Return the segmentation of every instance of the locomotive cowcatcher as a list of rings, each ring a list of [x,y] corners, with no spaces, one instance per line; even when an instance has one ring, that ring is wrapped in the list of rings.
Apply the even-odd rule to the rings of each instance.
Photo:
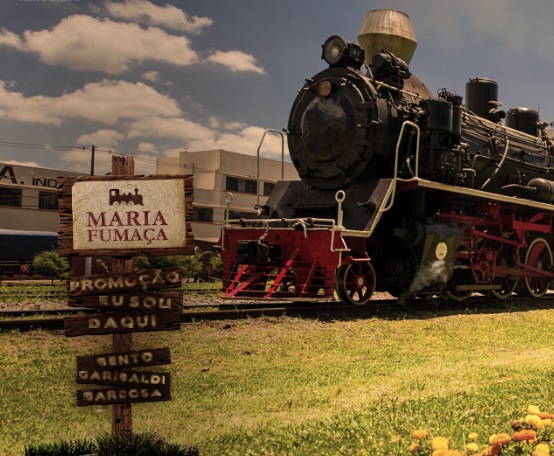
[[[417,45],[408,16],[397,11],[379,10],[369,11],[358,37],[358,45],[334,35],[322,45],[322,56],[328,67],[305,82],[291,109],[287,131],[289,151],[301,181],[279,182],[255,219],[225,220],[220,245],[224,267],[224,296],[290,300],[338,299],[347,304],[365,305],[376,290],[407,298],[438,295],[453,300],[462,300],[477,292],[507,300],[514,292],[540,299],[550,288],[553,277],[554,147],[536,110],[522,107],[501,111],[496,81],[486,78],[473,78],[467,83],[465,98],[444,88],[434,97],[421,80],[411,73],[408,65]]]

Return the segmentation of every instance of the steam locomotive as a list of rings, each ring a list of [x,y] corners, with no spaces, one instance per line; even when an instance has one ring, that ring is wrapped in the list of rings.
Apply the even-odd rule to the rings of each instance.
[[[486,78],[473,78],[467,83],[465,98],[444,88],[434,97],[424,83],[409,71],[409,63],[416,46],[408,16],[395,10],[369,11],[356,44],[334,35],[322,45],[322,57],[329,67],[307,80],[292,105],[287,131],[289,152],[301,180],[278,183],[255,220],[225,220],[220,241],[223,263],[224,296],[287,299],[339,299],[347,304],[365,305],[376,290],[407,298],[437,295],[460,302],[476,292],[507,300],[514,292],[540,298],[548,291],[553,278],[554,146],[536,110],[522,107],[501,111],[496,81]]]

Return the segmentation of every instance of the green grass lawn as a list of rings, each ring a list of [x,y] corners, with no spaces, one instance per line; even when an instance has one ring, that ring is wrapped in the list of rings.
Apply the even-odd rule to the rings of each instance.
[[[225,455],[408,454],[412,431],[424,427],[430,435],[450,438],[452,448],[463,449],[470,431],[480,435],[475,443],[484,449],[491,433],[511,432],[510,421],[524,417],[530,404],[554,413],[554,310],[539,310],[446,314],[419,313],[411,317],[326,321],[287,318],[186,324],[177,332],[134,334],[134,349],[171,347],[172,365],[149,369],[172,373],[172,401],[133,405],[133,427],[136,432],[160,432],[170,443],[198,445],[201,455]],[[110,406],[76,407],[75,356],[111,352],[111,336],[67,338],[43,332],[0,334],[0,455],[20,455],[25,444],[94,437],[99,432],[112,430]]]

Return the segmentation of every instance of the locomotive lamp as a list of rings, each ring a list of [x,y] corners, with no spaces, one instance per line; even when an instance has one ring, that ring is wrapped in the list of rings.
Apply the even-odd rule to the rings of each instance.
[[[346,40],[338,35],[334,35],[327,39],[325,43],[322,46],[322,58],[330,67],[343,66],[351,67],[359,70],[364,62],[364,50],[359,46]]]

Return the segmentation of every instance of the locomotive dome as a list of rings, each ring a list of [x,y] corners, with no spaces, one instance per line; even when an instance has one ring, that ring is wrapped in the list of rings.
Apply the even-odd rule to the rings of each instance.
[[[364,51],[366,58],[366,63],[370,65],[372,56],[383,51],[390,52],[407,63],[409,64],[417,46],[417,42],[409,16],[402,12],[391,10],[386,10],[380,9],[369,11],[367,14],[357,37],[358,42]]]

